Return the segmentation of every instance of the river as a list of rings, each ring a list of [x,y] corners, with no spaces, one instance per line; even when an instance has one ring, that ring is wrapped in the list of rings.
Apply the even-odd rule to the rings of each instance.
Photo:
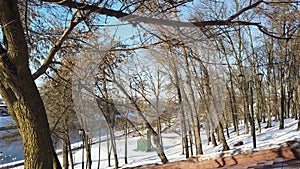
[[[24,159],[23,146],[20,135],[18,133],[17,129],[8,129],[6,128],[11,128],[11,126],[15,126],[15,125],[11,116],[0,116],[0,164],[10,163],[10,162],[22,160]],[[78,133],[79,123],[77,123],[75,128],[71,129],[70,133],[71,143],[81,142],[80,141],[80,137]],[[104,124],[105,123],[102,123],[103,125],[101,129],[101,136],[107,135],[106,134],[106,128]],[[61,142],[62,141],[58,140],[56,146],[57,150],[61,148]],[[97,137],[99,132],[96,132],[97,135],[91,136],[93,137]],[[2,151],[2,156],[1,154]]]
[[[21,139],[18,133],[17,129],[3,130],[3,127],[11,126],[15,126],[15,125],[11,117],[9,116],[0,116],[0,125],[1,129],[0,134],[0,164],[2,164],[20,160],[24,160],[23,146]]]

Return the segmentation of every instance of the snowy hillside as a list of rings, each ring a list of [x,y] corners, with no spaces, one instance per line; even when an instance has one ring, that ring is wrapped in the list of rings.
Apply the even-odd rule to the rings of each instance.
[[[298,121],[291,119],[285,119],[285,129],[281,130],[278,130],[279,123],[273,121],[273,127],[268,129],[262,128],[262,132],[257,134],[257,150],[262,149],[268,149],[280,146],[278,144],[285,142],[289,140],[300,140],[300,131],[296,131]],[[150,152],[146,152],[136,151],[137,145],[137,141],[140,137],[130,137],[128,140],[128,163],[130,164],[124,165],[124,140],[122,137],[117,140],[117,147],[120,167],[132,167],[147,164],[160,163],[160,160],[157,156],[155,151]],[[181,154],[181,140],[179,135],[175,133],[164,133],[163,136],[163,142],[165,150],[166,155],[171,163],[172,161],[185,160],[185,156]],[[227,138],[228,145],[231,149],[228,154],[232,154],[234,150],[238,149],[240,151],[253,151],[252,146],[252,138],[249,134],[245,136],[243,126],[240,129],[240,135],[236,136],[231,127],[230,130],[230,138]],[[215,147],[211,145],[207,145],[207,140],[206,135],[204,130],[201,134],[204,153],[200,159],[210,159],[217,158],[219,153],[222,149],[222,144]],[[100,168],[108,168],[107,146],[105,141],[101,143]],[[93,161],[92,168],[96,169],[98,164],[99,144],[97,143],[92,146],[92,159]],[[82,150],[77,150],[74,154],[75,169],[81,169],[82,155]],[[239,141],[243,141],[244,145],[234,147],[232,146]],[[73,144],[74,148],[80,146],[80,142],[76,144]],[[111,158],[111,163],[113,166],[113,155]],[[262,123],[262,127],[266,126],[266,124]],[[22,168],[21,166],[16,168]]]
[[[279,123],[273,122],[274,127],[267,129],[262,129],[262,133],[257,133],[257,149],[265,149],[274,147],[278,147],[278,144],[282,143],[288,140],[300,139],[300,132],[296,131],[298,122],[293,119],[286,119],[285,122],[285,126],[286,128],[282,130],[278,130]],[[137,140],[140,138],[138,137],[128,139],[128,159],[129,164],[125,166],[123,158],[124,156],[124,139],[118,140],[117,144],[118,154],[120,158],[120,167],[131,167],[146,164],[156,163],[160,163],[160,160],[157,156],[155,151],[151,152],[144,152],[136,151],[137,145]],[[170,133],[166,134],[163,134],[163,142],[165,149],[166,156],[168,157],[169,161],[173,161],[184,160],[185,156],[181,154],[181,140],[179,135],[174,133]],[[240,136],[236,137],[235,133],[231,127],[230,132],[231,138],[227,139],[228,144],[232,150],[234,149],[233,145],[239,141],[243,141],[244,145],[235,148],[241,149],[245,151],[252,151],[252,138],[249,134],[244,136],[244,130],[245,129],[241,128]],[[211,145],[207,145],[207,140],[205,131],[201,132],[204,154],[204,158],[214,158],[222,149],[222,145],[218,145],[216,148]],[[101,168],[108,168],[107,154],[106,147],[106,142],[102,142],[101,147]],[[92,150],[93,158],[93,168],[97,168],[98,156],[98,145],[94,145]],[[76,168],[80,169],[81,167],[82,152],[78,150],[75,154],[75,163],[77,163]],[[113,163],[113,156],[112,158],[112,165]]]

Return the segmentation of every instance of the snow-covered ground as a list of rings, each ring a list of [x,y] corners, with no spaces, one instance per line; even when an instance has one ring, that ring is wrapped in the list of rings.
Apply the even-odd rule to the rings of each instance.
[[[289,140],[300,140],[300,132],[296,130],[298,121],[291,119],[285,119],[285,129],[281,130],[278,129],[279,123],[273,121],[272,128],[265,129],[266,123],[261,124],[262,128],[262,132],[257,134],[257,146],[256,150],[263,149],[267,149],[275,147],[278,147],[278,144],[285,142]],[[128,163],[130,164],[125,165],[124,160],[124,138],[120,137],[117,141],[117,149],[119,160],[119,167],[130,167],[154,163],[160,163],[160,160],[157,155],[155,151],[149,152],[142,152],[136,150],[137,146],[137,141],[141,137],[130,137],[128,140]],[[238,151],[238,152],[253,151],[252,146],[252,138],[250,134],[244,135],[244,127],[240,124],[240,135],[236,137],[236,135],[232,128],[229,129],[230,133],[230,138],[227,138],[227,142],[231,150],[227,154],[233,154]],[[181,154],[181,140],[179,135],[173,132],[169,133],[163,133],[163,144],[165,149],[165,153],[171,163],[173,161],[184,160],[185,156]],[[201,136],[204,154],[201,159],[217,158],[220,153],[222,149],[222,144],[215,147],[211,145],[207,145],[207,140],[206,135],[204,131],[202,131]],[[100,152],[101,150],[100,159],[100,168],[112,168],[114,167],[108,167],[107,152],[107,146],[106,142],[102,142]],[[97,168],[99,156],[99,143],[92,145],[92,159],[93,161],[92,168]],[[82,150],[78,150],[74,152],[74,157],[75,169],[79,169],[83,167],[81,166],[82,158]],[[234,147],[232,146],[239,141],[243,141],[244,145]],[[80,142],[76,144],[73,144],[74,148],[80,146]],[[112,154],[111,159],[111,164],[114,165],[113,156]],[[24,168],[22,167],[16,167],[19,168]]]

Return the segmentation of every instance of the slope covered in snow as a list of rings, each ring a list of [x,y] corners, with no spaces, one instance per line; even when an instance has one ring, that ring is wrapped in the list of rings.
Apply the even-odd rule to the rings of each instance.
[[[273,127],[265,129],[266,124],[262,122],[262,132],[257,134],[257,147],[255,150],[275,148],[273,147],[279,147],[279,144],[285,142],[289,140],[300,140],[300,131],[296,131],[298,121],[293,119],[285,119],[285,129],[281,130],[278,129],[279,123],[277,122],[273,122]],[[132,137],[128,138],[128,163],[129,164],[125,165],[124,158],[125,151],[124,144],[124,137],[119,137],[117,141],[117,149],[119,160],[119,167],[131,167],[149,164],[157,163],[161,163],[155,151],[147,152],[137,151],[137,141],[141,137]],[[244,135],[244,127],[240,124],[240,134],[241,135],[237,136],[231,127],[229,130],[230,134],[230,138],[226,138],[229,146],[231,150],[225,153],[231,155],[237,152],[253,151],[252,144],[252,138],[250,134]],[[168,133],[163,133],[163,143],[165,150],[166,155],[171,163],[173,161],[184,160],[186,156],[181,154],[182,151],[180,135],[173,132]],[[99,146],[101,146],[100,153],[100,168],[115,168],[113,167],[108,167],[107,148],[106,140],[100,143],[102,144],[97,143],[92,145],[92,162],[93,160],[92,168],[95,169],[97,168],[99,156]],[[207,145],[207,140],[205,131],[201,130],[201,136],[202,142],[204,155],[200,156],[201,160],[218,158],[220,154],[222,149],[222,144],[215,147],[211,145]],[[79,169],[82,168],[82,150],[80,149],[73,152],[74,161],[75,165],[75,169]],[[239,141],[243,141],[243,145],[236,147],[232,146]],[[73,144],[74,147],[78,147],[82,143]],[[114,164],[113,154],[111,157],[111,164]],[[22,167],[16,167],[21,169]],[[105,139],[104,137],[101,139]]]

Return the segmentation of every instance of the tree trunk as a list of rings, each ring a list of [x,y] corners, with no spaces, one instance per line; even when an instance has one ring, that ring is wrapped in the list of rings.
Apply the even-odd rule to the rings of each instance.
[[[209,118],[210,132],[211,141],[214,147],[218,145],[214,134],[215,132],[215,128],[214,124],[212,120],[212,117],[207,117]]]
[[[214,132],[215,134],[214,130],[211,130],[210,134],[211,132],[211,140],[214,147],[217,146],[216,138],[215,137]]]
[[[162,118],[158,117],[157,122],[157,131],[159,138],[160,143],[163,147],[162,134],[161,120],[161,119]]]
[[[70,163],[71,169],[74,169],[74,165],[73,156],[71,144],[70,139],[68,134],[68,141],[67,139],[69,152],[70,159]]]
[[[190,149],[190,153],[192,157],[193,155],[193,138],[192,131],[190,128],[188,134],[189,132],[189,137]]]
[[[101,135],[101,125],[100,123],[99,130],[99,143],[98,147],[99,145],[98,151],[98,155],[99,159],[98,157],[98,162],[97,169],[100,169],[101,161],[101,141],[102,143],[101,137],[102,133]]]
[[[222,116],[224,120],[225,124],[226,131],[227,137],[227,138],[231,138],[230,137],[228,126],[229,121],[228,120],[226,117],[225,113],[223,111]]]
[[[176,72],[176,77],[174,78],[178,79],[176,81],[175,87],[176,85],[177,92],[179,103],[178,103],[180,107],[181,123],[182,123],[181,127],[182,133],[182,141],[184,145],[186,158],[189,158],[188,140],[187,128],[186,123],[186,115],[184,109],[183,101],[182,97],[183,91],[182,91],[180,86],[179,85],[179,78]]]
[[[181,131],[182,129],[182,134],[181,138],[182,136],[182,141],[184,145],[185,152],[186,158],[189,158],[188,142],[188,139],[186,125],[186,121],[185,117],[184,110],[180,110],[181,114],[181,119],[182,127]],[[183,109],[183,106],[180,108]]]
[[[298,125],[297,130],[300,131],[300,118],[298,120]],[[300,117],[300,112],[299,111],[299,115]]]
[[[190,105],[192,121],[193,125],[194,136],[195,140],[196,151],[196,155],[203,154],[201,139],[199,125],[198,113],[196,103],[195,93],[193,88],[192,86],[191,75],[190,66],[186,49],[183,46],[182,49],[185,59],[185,64],[187,83],[189,95],[191,99],[189,100],[191,100],[189,104]]]
[[[271,83],[269,79],[268,81],[268,98],[267,96],[268,100],[267,98],[268,104],[268,111],[267,115],[268,119],[266,128],[268,128],[272,127],[272,119],[271,119],[272,117],[271,112],[272,112],[271,97],[271,87],[270,83]]]
[[[28,69],[27,73],[22,72],[22,76],[23,80],[26,76],[28,78],[26,85],[20,82],[16,83],[12,80],[8,80],[11,82],[0,82],[0,91],[15,122],[18,126],[19,132],[23,141],[24,145],[24,156],[25,160],[24,164],[25,168],[31,169],[33,168],[37,169],[42,168],[61,168],[60,164],[57,162],[51,138],[48,121],[46,115],[43,103],[39,95],[39,94]]]
[[[230,149],[225,138],[223,130],[224,130],[222,125],[221,121],[219,121],[218,126],[218,132],[220,133],[218,133],[221,144],[222,142],[223,147],[223,151],[225,151],[230,150]]]
[[[207,139],[207,144],[208,146],[211,141],[210,127],[210,126],[209,122],[210,124],[209,119],[207,119],[205,123],[205,128]]]
[[[217,123],[217,128],[215,129],[215,133],[216,133],[218,137],[217,136],[217,141],[220,142],[220,135],[218,134],[220,134],[219,130],[220,130],[218,125]]]
[[[110,125],[109,128],[109,129],[111,144],[114,155],[115,167],[117,169],[118,167],[118,159],[117,150],[116,143],[115,139],[114,130]]]
[[[280,122],[279,129],[284,129],[284,125],[285,113],[285,91],[283,79],[284,79],[284,73],[282,69],[281,71],[280,83],[281,97],[280,101],[281,105],[280,118]]]
[[[24,144],[24,156],[25,160],[24,165],[25,169],[43,169],[61,168],[59,161],[57,159],[52,143],[50,131],[45,109],[37,88],[31,75],[29,68],[28,60],[29,58],[27,44],[25,40],[24,32],[22,26],[17,5],[19,1],[13,0],[9,1],[0,1],[0,19],[2,27],[2,33],[6,38],[7,44],[7,51],[0,51],[0,92],[15,122],[18,125],[18,129]]]
[[[110,143],[109,132],[109,128],[107,124],[107,151],[108,155],[107,153],[108,158],[107,156],[108,160],[108,166],[111,167],[111,154]]]
[[[197,116],[194,100],[193,102],[194,98],[195,100],[194,96],[192,96],[192,101],[190,101],[184,89],[181,89],[183,95],[185,100],[186,100],[187,108],[188,109],[187,112],[190,112],[190,116],[192,121],[192,127],[194,134],[195,141],[196,147],[196,154],[197,156],[199,152],[200,153],[202,154],[202,149],[200,136],[199,123]],[[186,121],[186,122],[188,126],[189,137],[190,141],[190,145],[191,155],[193,155],[193,137],[191,127],[189,124],[190,124],[190,121],[188,117]],[[190,85],[188,84],[190,87],[189,86],[189,91],[190,95],[193,95],[193,90],[192,90]]]
[[[69,162],[68,161],[68,148],[67,141],[63,139],[62,140],[62,147],[63,161],[63,167],[64,169],[68,169]]]
[[[256,87],[257,91],[256,89],[257,103],[257,109],[256,118],[258,126],[258,131],[256,132],[261,133],[261,126],[260,122],[261,124],[262,112],[262,105],[263,107],[262,103],[263,97],[262,99],[261,87],[261,85],[262,87],[261,82],[257,82],[259,83],[258,86],[260,87]]]
[[[238,120],[237,111],[236,105],[235,92],[233,86],[233,82],[231,70],[230,68],[230,87],[231,88],[227,87],[230,98],[230,105],[232,113],[232,119],[234,127],[234,131],[235,131],[237,136],[239,136]],[[226,127],[227,129],[227,126]]]
[[[87,169],[91,169],[92,164],[91,155],[92,157],[91,152],[91,140],[87,134],[84,139],[85,143],[86,153],[86,160],[87,162],[86,167]]]
[[[127,144],[128,133],[127,120],[125,120],[124,133],[125,142],[124,140],[125,144],[125,155],[124,156],[125,164],[128,164],[127,154],[128,142]]]
[[[249,102],[249,97],[247,92],[248,92],[247,90],[245,91],[246,95],[246,108],[245,106],[246,110],[245,108],[246,118],[247,124],[246,124],[248,128],[248,131],[245,131],[245,134],[249,134],[249,122],[250,124],[250,129],[252,130],[252,128],[251,128],[253,125],[252,121],[251,120],[252,116],[251,118],[249,107],[251,107],[250,103]],[[250,96],[251,98],[251,95]]]
[[[64,169],[68,169],[69,164],[68,153],[68,139],[69,135],[68,128],[68,122],[67,118],[64,118],[63,126],[64,132],[64,133],[62,141],[62,146],[63,162],[63,167]]]
[[[274,107],[275,111],[274,110],[275,114],[275,120],[277,123],[279,114],[278,105],[278,96],[277,89],[276,74],[276,69],[274,65],[273,70],[273,75],[274,87],[273,91],[274,89],[273,93],[274,91],[274,105],[275,103]]]

